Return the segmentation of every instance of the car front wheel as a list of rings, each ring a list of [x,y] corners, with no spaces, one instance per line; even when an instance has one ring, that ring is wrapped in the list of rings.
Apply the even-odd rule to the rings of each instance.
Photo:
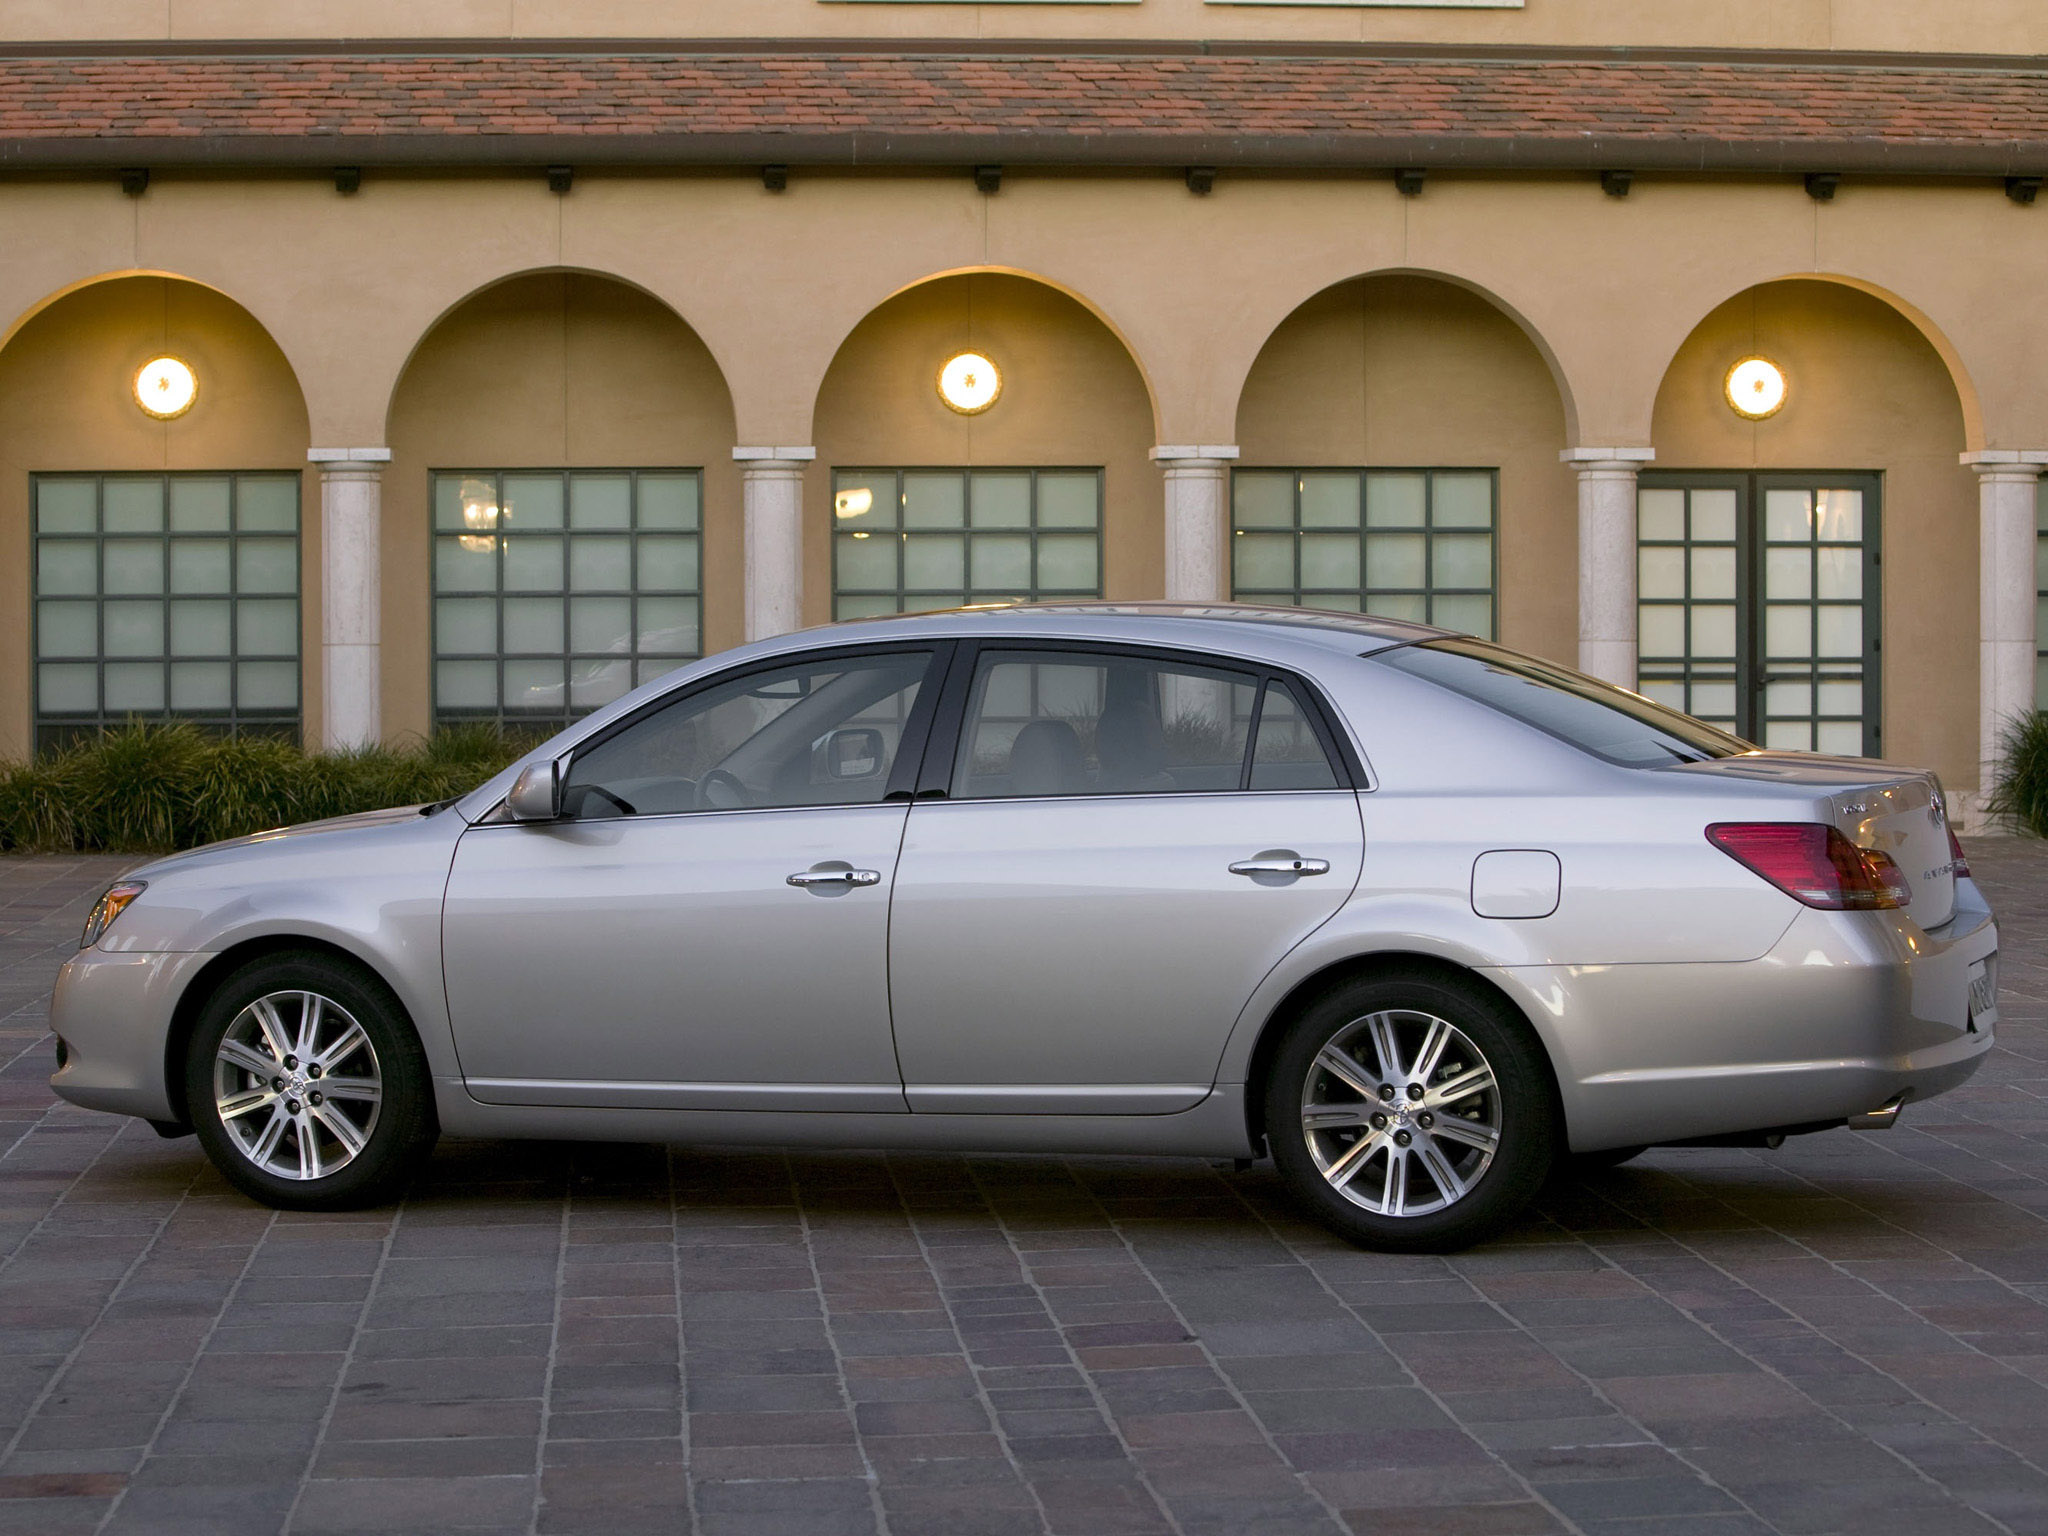
[[[206,1003],[190,1040],[185,1066],[186,1101],[193,1124],[210,1158],[231,1184],[261,1202],[286,1209],[339,1210],[379,1203],[398,1194],[436,1138],[429,1072],[420,1044],[396,999],[370,975],[333,956],[303,953],[268,956],[234,973]]]
[[[1342,984],[1293,1020],[1274,1058],[1265,1094],[1266,1131],[1276,1163],[1295,1196],[1324,1222],[1363,1246],[1390,1251],[1449,1251],[1498,1233],[1528,1203],[1551,1169],[1559,1142],[1547,1059],[1530,1031],[1501,1001],[1472,986],[1432,972],[1390,973]]]

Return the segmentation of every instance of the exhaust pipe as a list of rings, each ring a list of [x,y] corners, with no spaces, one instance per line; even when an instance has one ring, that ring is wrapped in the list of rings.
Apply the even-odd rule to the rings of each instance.
[[[1907,1092],[1902,1092],[1878,1108],[1863,1113],[1850,1116],[1847,1121],[1848,1127],[1853,1130],[1870,1131],[1890,1129],[1896,1122],[1901,1109],[1909,1096]]]

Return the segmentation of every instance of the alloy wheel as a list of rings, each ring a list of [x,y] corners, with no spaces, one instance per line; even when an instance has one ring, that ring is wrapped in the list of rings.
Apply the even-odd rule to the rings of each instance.
[[[1443,1018],[1420,1010],[1392,1009],[1363,1016],[1337,1030],[1318,1051],[1306,1075],[1299,1107],[1304,1140],[1322,1178],[1348,1201],[1382,1217],[1415,1217],[1441,1211],[1466,1197],[1490,1167],[1502,1141],[1501,1091],[1491,1064],[1467,1034]]]
[[[308,990],[271,992],[250,1002],[229,1024],[216,1054],[212,1076],[216,1111],[235,1148],[252,1164],[275,1177],[303,1181],[326,1178],[352,1163],[370,1141],[384,1100],[379,1058],[367,1032],[352,1014],[333,999]]]

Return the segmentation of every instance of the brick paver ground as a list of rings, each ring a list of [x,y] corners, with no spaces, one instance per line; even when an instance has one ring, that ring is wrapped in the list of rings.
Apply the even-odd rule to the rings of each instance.
[[[278,1216],[230,1194],[188,1140],[56,1104],[47,1091],[46,988],[111,860],[0,860],[0,1532],[564,1532],[941,1536],[1366,1533],[1376,1536],[1738,1536],[1742,1533],[2048,1533],[2048,845],[1984,842],[1971,852],[2005,919],[2002,1043],[1976,1082],[1875,1135],[1833,1131],[1770,1152],[1670,1151],[1550,1194],[1508,1240],[1450,1259],[1361,1254],[1292,1215],[1265,1169],[1241,1176],[1200,1163],[448,1142],[400,1209],[340,1217]]]

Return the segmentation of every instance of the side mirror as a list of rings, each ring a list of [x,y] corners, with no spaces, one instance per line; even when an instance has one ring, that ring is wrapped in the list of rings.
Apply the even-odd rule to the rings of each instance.
[[[560,819],[561,786],[559,765],[555,760],[532,763],[522,771],[507,794],[505,802],[507,814],[514,822],[540,822]]]
[[[869,727],[835,729],[825,740],[823,753],[826,776],[834,782],[872,778],[881,772],[885,759],[885,743],[881,730]]]

